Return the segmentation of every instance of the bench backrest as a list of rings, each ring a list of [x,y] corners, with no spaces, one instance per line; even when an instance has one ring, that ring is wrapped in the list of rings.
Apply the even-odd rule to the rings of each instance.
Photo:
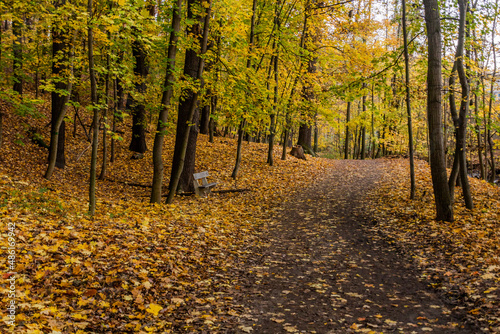
[[[200,179],[202,180],[202,185],[207,185],[208,183],[207,178],[209,175],[208,171],[203,171],[205,172],[195,173],[193,175],[195,181],[196,181]]]

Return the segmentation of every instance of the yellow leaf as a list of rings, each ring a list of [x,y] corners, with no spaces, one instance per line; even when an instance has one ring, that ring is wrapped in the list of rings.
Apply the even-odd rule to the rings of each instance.
[[[160,311],[164,308],[160,306],[160,305],[152,303],[151,303],[146,311],[153,314],[155,316],[157,316],[159,312]]]

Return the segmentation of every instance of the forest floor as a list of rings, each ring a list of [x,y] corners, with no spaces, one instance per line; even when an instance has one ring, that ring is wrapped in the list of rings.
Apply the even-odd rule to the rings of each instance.
[[[242,276],[248,275],[238,299],[245,308],[245,316],[241,318],[240,328],[243,332],[266,333],[353,333],[357,332],[380,333],[420,333],[425,332],[448,333],[478,333],[482,331],[459,303],[447,303],[426,281],[422,272],[415,264],[412,258],[403,252],[398,244],[388,240],[386,235],[378,230],[372,214],[375,203],[367,196],[377,185],[391,164],[386,159],[365,161],[340,160],[311,186],[295,195],[268,223],[261,237],[263,241],[247,261],[251,266],[240,270]]]
[[[500,189],[480,180],[471,180],[476,209],[466,211],[457,192],[456,219],[453,223],[435,222],[429,167],[424,161],[417,161],[417,199],[408,201],[408,162],[401,159],[384,159],[369,161],[339,161],[310,157],[305,161],[289,157],[284,161],[280,160],[281,147],[275,146],[275,166],[266,165],[266,144],[244,143],[242,164],[237,182],[231,179],[236,147],[235,139],[217,137],[212,144],[202,134],[198,141],[196,172],[209,170],[211,181],[219,182],[217,189],[251,189],[242,193],[213,194],[207,198],[188,196],[177,197],[172,205],[149,205],[152,170],[151,150],[146,152],[144,159],[132,160],[127,147],[129,137],[117,143],[116,161],[109,164],[107,177],[98,183],[96,217],[88,216],[88,183],[90,152],[79,127],[75,137],[68,129],[67,143],[67,168],[56,171],[49,181],[42,177],[46,167],[47,151],[33,144],[25,134],[34,125],[48,142],[47,119],[22,119],[7,111],[4,129],[5,140],[0,150],[0,207],[1,287],[0,332],[31,333],[333,333],[368,332],[500,333]],[[8,282],[13,276],[16,284],[16,320],[14,329],[7,324]],[[16,275],[10,275],[7,259],[9,223],[14,223]],[[171,135],[165,145],[166,183],[171,162],[173,140]],[[119,128],[126,133],[129,125],[124,123]]]

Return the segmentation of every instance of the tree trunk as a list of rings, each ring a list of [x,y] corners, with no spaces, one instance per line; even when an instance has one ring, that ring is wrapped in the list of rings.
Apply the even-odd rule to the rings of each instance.
[[[354,130],[354,141],[353,154],[352,158],[355,159],[357,159],[359,151],[358,144],[358,127],[357,124]]]
[[[346,121],[345,139],[344,158],[345,159],[349,159],[349,145],[350,135],[349,128],[350,116],[351,102],[349,101],[347,102]]]
[[[103,122],[104,120],[102,138],[103,155],[101,171],[99,176],[99,180],[104,180],[107,172],[107,123],[109,104],[109,96],[110,74],[110,56],[108,51],[106,58],[106,64],[105,87],[105,107],[103,111]],[[110,34],[108,31],[108,39],[112,39]]]
[[[168,47],[167,58],[168,58],[163,95],[162,93],[161,109],[158,120],[153,149],[153,174],[152,189],[150,201],[152,203],[160,203],[163,179],[163,172],[164,166],[162,157],[163,153],[163,147],[164,139],[168,117],[168,112],[170,105],[170,101],[173,94],[174,75],[175,65],[175,61],[177,50],[177,44],[180,27],[182,0],[177,0],[176,4],[173,7],[173,12],[170,37]]]
[[[495,33],[496,29],[497,15],[495,15],[493,25],[491,33],[491,41],[493,53],[493,58],[494,66],[490,86],[490,96],[488,110],[488,119],[487,136],[489,149],[491,168],[491,173],[489,181],[493,183],[496,179],[496,170],[494,152],[494,145],[491,132],[492,124],[492,117],[494,94],[494,87],[496,79],[497,65],[496,56],[496,52]],[[498,10],[498,0],[495,0],[495,14],[497,14]]]
[[[147,54],[143,44],[139,39],[139,33],[135,27],[134,29],[135,39],[132,43],[132,54],[135,60],[134,69],[134,75],[136,76],[135,93],[139,96],[134,96],[134,94],[129,95],[127,102],[131,109],[133,126],[132,124],[132,138],[129,146],[129,150],[135,152],[143,154],[147,150],[146,141],[146,112],[144,102],[144,95],[146,92],[146,83],[145,81],[149,71],[147,63]]]
[[[176,139],[169,190],[167,201],[168,204],[172,203],[175,194],[178,190],[189,191],[194,191],[193,181],[193,177],[196,149],[196,144],[198,132],[196,126],[198,119],[197,107],[198,91],[188,89],[185,95],[186,99],[179,104]],[[201,50],[199,56],[194,49],[187,49],[186,54],[184,72],[185,76],[190,76],[196,80],[200,80],[202,76],[204,65],[204,60],[201,56],[206,53],[209,27],[209,23],[211,7],[211,0],[209,0],[207,10],[205,16],[203,34],[201,40]],[[201,0],[188,0],[188,18],[197,22],[191,26],[187,26],[187,35],[200,36],[200,31],[199,16],[195,16],[193,12],[193,7],[200,4]]]
[[[22,20],[19,18],[14,18],[12,22],[12,32],[14,36],[12,48],[13,52],[13,77],[14,81],[13,86],[13,90],[21,96],[23,95],[23,82],[24,84],[23,74],[22,63],[23,65],[22,34]]]
[[[276,128],[276,120],[278,109],[278,85],[279,71],[278,73],[279,53],[280,37],[279,33],[281,28],[280,27],[280,0],[276,0],[275,17],[275,33],[273,45],[273,49],[275,50],[274,65],[274,79],[275,87],[274,85],[273,110],[270,116],[270,122],[269,145],[267,163],[271,166],[273,166],[273,157],[274,143]]]
[[[0,110],[0,148],[2,147],[3,143],[3,119],[4,115]]]
[[[241,153],[244,130],[245,122],[243,119],[240,123],[238,131],[237,149],[236,160],[235,164],[231,177],[236,180],[241,160]]]
[[[211,116],[209,123],[209,141],[210,143],[214,143],[214,136],[216,129],[216,124],[212,117]],[[211,107],[212,113],[215,112],[217,104],[217,97],[215,94],[211,99]]]
[[[210,111],[210,106],[211,105],[207,104],[202,107],[202,109],[200,123],[200,134],[208,134],[209,132]],[[207,95],[210,95],[210,90],[207,90]]]
[[[319,149],[318,148],[319,132],[317,120],[317,113],[315,114],[314,131],[314,145],[313,150],[316,156],[316,153],[317,155]]]
[[[236,180],[241,161],[241,157],[242,143],[244,131],[245,124],[245,120],[244,118],[240,121],[238,133],[237,150],[235,165],[233,169],[231,177]],[[257,0],[253,0],[252,11],[251,25],[250,29],[249,44],[249,48],[248,52],[249,54],[246,66],[248,70],[251,66],[251,56],[253,49],[254,39],[255,21]],[[248,94],[247,97],[248,99]]]
[[[64,83],[61,79],[56,81],[55,86],[56,90],[51,93],[51,135],[48,162],[48,166],[44,178],[49,179],[53,173],[55,167],[60,168],[65,168],[65,124],[64,119],[67,108],[67,104],[70,98],[72,89],[72,80],[68,77],[68,83]],[[70,44],[67,39],[68,34],[54,27],[52,30],[53,55],[52,64],[52,72],[55,77],[60,77],[66,72],[67,68],[66,64],[70,59]],[[66,90],[66,95],[61,94],[60,92]],[[64,5],[65,1],[61,1],[60,6]],[[71,75],[74,67],[71,64]]]
[[[112,130],[113,136],[111,137],[110,150],[110,161],[111,163],[115,161],[115,144],[114,135],[116,131],[116,121],[118,109],[117,108],[118,101],[117,100],[117,79],[113,80],[113,113],[112,126]]]
[[[387,146],[385,142],[386,136],[386,131],[387,127],[386,122],[386,116],[384,113],[383,118],[382,136],[381,153],[382,156],[386,156],[387,154]],[[429,148],[429,145],[428,146]]]
[[[408,40],[406,24],[406,1],[402,0],[402,23],[403,31],[404,47],[405,69],[406,102],[407,112],[408,133],[409,145],[410,172],[410,180],[411,184],[410,195],[410,199],[415,199],[415,190],[416,186],[415,177],[414,160],[413,137],[411,108],[410,79],[409,59],[408,44]]]
[[[297,145],[299,145],[304,149],[305,153],[309,154],[314,155],[314,154],[311,147],[312,141],[312,127],[308,124],[305,122],[300,125],[299,130],[298,136]]]
[[[93,32],[91,20],[93,16],[92,14],[93,0],[88,0],[88,12],[89,16],[88,29],[88,50],[89,72],[91,91],[91,102],[93,110],[93,120],[94,126],[92,146],[91,166],[90,171],[89,194],[89,214],[94,217],[96,206],[96,183],[98,139],[99,129],[99,115],[97,91],[97,86],[94,65],[93,42]]]
[[[478,150],[478,154],[480,173],[480,177],[482,180],[486,180],[485,166],[484,163],[482,149],[483,146],[481,133],[480,122],[478,101],[478,97],[477,93],[479,90],[479,82],[476,87],[476,92],[474,93],[475,121],[475,128],[477,139]]]
[[[365,159],[366,151],[366,127],[367,126],[363,125],[361,131],[361,159],[363,160]],[[363,95],[362,98],[362,104],[363,120],[365,119],[366,115],[365,116],[366,108],[366,95]],[[363,87],[366,87],[366,84],[363,84]]]
[[[436,212],[436,220],[453,221],[453,210],[448,186],[447,185],[447,177],[445,165],[445,155],[443,143],[442,126],[442,111],[441,106],[442,92],[442,72],[441,49],[441,34],[439,8],[437,0],[424,0],[425,14],[428,42],[427,101],[427,113],[429,132],[429,142],[432,180],[435,198]]]
[[[452,115],[455,128],[455,133],[456,143],[453,167],[448,184],[451,201],[453,202],[454,196],[454,187],[457,176],[459,175],[465,202],[467,209],[472,209],[473,205],[467,173],[466,156],[466,144],[467,122],[467,116],[469,108],[469,84],[466,76],[463,58],[464,54],[465,32],[467,5],[467,0],[459,0],[460,15],[459,32],[456,55],[455,60],[450,79],[450,108]],[[461,98],[460,111],[457,115],[453,92],[454,77],[453,70],[457,70],[460,81],[462,93]]]

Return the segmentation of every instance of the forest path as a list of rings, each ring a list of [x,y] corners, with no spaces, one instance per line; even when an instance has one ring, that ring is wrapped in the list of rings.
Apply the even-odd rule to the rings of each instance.
[[[479,333],[461,323],[463,315],[452,312],[430,288],[417,277],[421,275],[410,259],[399,253],[391,243],[368,231],[372,219],[364,208],[371,203],[365,194],[375,186],[387,167],[383,160],[372,160],[360,161],[345,160],[336,162],[335,167],[327,171],[323,180],[296,194],[270,222],[262,237],[263,244],[249,256],[241,290],[234,300],[244,307],[244,315],[240,319],[236,333],[353,333],[357,332],[378,333]]]

